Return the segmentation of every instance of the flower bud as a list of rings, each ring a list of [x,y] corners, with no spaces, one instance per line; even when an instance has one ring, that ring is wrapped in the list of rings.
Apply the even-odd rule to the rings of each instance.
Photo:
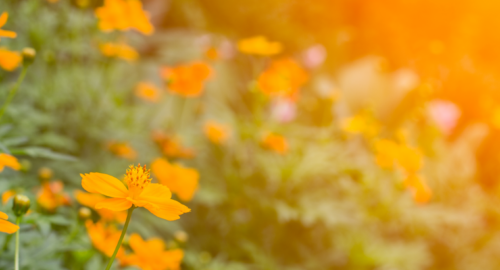
[[[14,214],[19,217],[27,213],[30,207],[30,200],[27,196],[20,194],[19,194],[14,197],[13,208]]]
[[[21,167],[21,171],[26,172],[30,170],[31,168],[31,163],[30,161],[26,159],[21,159],[23,160],[20,160]]]
[[[38,174],[40,181],[45,182],[43,181],[48,181],[52,178],[53,174],[53,172],[50,168],[46,167],[42,167],[38,170]]]
[[[23,65],[28,66],[32,64],[34,60],[36,55],[36,51],[32,48],[25,48],[22,50],[23,64]]]
[[[187,241],[188,239],[188,234],[186,232],[179,230],[174,233],[174,238],[179,242],[183,243]]]
[[[89,6],[90,2],[90,0],[77,0],[75,1],[77,6],[81,8],[85,8]]]
[[[78,216],[80,220],[84,221],[91,217],[91,213],[92,214],[90,209],[86,207],[80,207],[79,211],[78,212]]]

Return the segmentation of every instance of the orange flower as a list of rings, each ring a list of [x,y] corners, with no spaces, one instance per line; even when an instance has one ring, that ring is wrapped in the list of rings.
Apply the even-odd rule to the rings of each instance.
[[[282,51],[282,45],[278,42],[271,42],[267,40],[264,36],[257,36],[241,40],[238,43],[238,48],[242,53],[258,55],[265,56],[269,56],[277,54]]]
[[[136,266],[145,270],[176,270],[180,269],[180,266],[184,253],[181,249],[165,250],[165,245],[162,239],[158,238],[152,238],[146,241],[144,241],[140,235],[135,233],[130,236],[129,244],[134,253],[130,255],[121,256],[121,264],[124,265]]]
[[[135,95],[140,98],[147,101],[156,102],[159,100],[160,96],[160,91],[154,84],[146,82],[141,82],[137,84],[135,91]]]
[[[175,220],[179,219],[181,214],[190,212],[190,209],[178,202],[171,199],[171,193],[168,187],[160,184],[152,184],[148,170],[144,167],[139,166],[135,167],[131,165],[129,169],[127,169],[124,181],[127,184],[128,188],[119,180],[107,174],[97,173],[81,174],[82,180],[82,187],[87,191],[91,193],[98,193],[106,196],[111,197],[99,202],[95,206],[96,210],[104,208],[114,211],[123,211],[133,207],[144,207],[158,217],[168,220]]]
[[[392,141],[384,139],[380,139],[382,140],[377,140],[374,145],[376,154],[376,162],[380,167],[385,169],[389,169],[393,168],[394,164],[398,157],[399,145],[396,143]]]
[[[8,233],[11,234],[15,232],[16,232],[19,228],[20,227],[8,221],[8,215],[2,212],[0,212],[0,232]]]
[[[268,133],[262,138],[262,142],[263,146],[271,150],[280,154],[284,154],[287,152],[288,148],[288,144],[286,138],[280,135],[273,133]]]
[[[17,194],[14,190],[8,190],[2,193],[2,204],[4,205],[13,197]]]
[[[108,148],[111,152],[117,156],[128,159],[129,160],[134,160],[137,156],[136,151],[128,144],[124,142],[122,143],[109,142],[111,143],[108,143]]]
[[[21,167],[21,166],[17,159],[13,156],[8,154],[2,153],[0,153],[0,172],[3,171],[4,167],[9,167],[15,170],[19,170]]]
[[[0,67],[4,69],[4,70],[11,71],[15,70],[20,64],[22,61],[22,57],[20,53],[15,51],[10,51],[4,48],[0,48]]]
[[[161,70],[161,76],[167,83],[169,91],[185,97],[195,97],[200,96],[203,90],[205,81],[210,77],[213,72],[209,65],[205,63],[201,62],[195,62],[187,64],[177,66],[175,67],[163,67]]]
[[[113,43],[109,42],[107,43],[101,44],[99,47],[102,54],[108,57],[114,57],[123,59],[127,61],[132,62],[138,59],[139,55],[135,50],[135,49],[123,43]]]
[[[152,135],[153,139],[158,145],[164,154],[169,157],[184,158],[191,158],[194,156],[194,152],[190,149],[184,148],[181,143],[180,139],[174,136],[170,136],[165,134],[160,131],[154,131]]]
[[[142,3],[138,0],[105,0],[104,6],[96,9],[95,13],[99,21],[99,27],[102,31],[107,32],[115,30],[125,31],[131,29],[135,29],[144,34],[149,35],[154,32],[154,27],[150,22],[147,13],[142,8]]]
[[[412,191],[415,202],[416,202],[421,204],[426,203],[431,199],[432,195],[432,191],[428,186],[424,178],[416,174],[410,174],[404,183],[405,183],[408,188]]]
[[[289,58],[273,61],[269,67],[259,76],[257,83],[260,90],[265,94],[271,96],[282,97],[289,98],[293,100],[297,97],[300,87],[306,83],[308,79],[307,73],[299,66],[297,62]]]
[[[204,132],[208,139],[214,143],[217,144],[221,144],[225,142],[228,139],[230,132],[228,127],[222,124],[220,124],[214,121],[209,121],[205,123],[204,128]]]
[[[94,247],[108,257],[111,257],[114,251],[116,244],[120,238],[121,232],[112,226],[105,226],[104,222],[98,222],[94,224],[91,220],[87,220],[85,224],[87,231],[89,237]],[[121,246],[118,252],[118,256],[122,256],[123,252],[124,252]]]
[[[0,29],[0,37],[14,38],[18,35],[16,33],[12,31],[4,30]],[[7,12],[3,12],[0,16],[0,28],[4,26],[6,23],[8,19],[8,15],[9,16]],[[2,58],[1,56],[0,59]]]
[[[37,203],[45,209],[49,211],[54,211],[58,207],[62,205],[70,205],[70,199],[68,195],[63,191],[64,185],[61,181],[54,181],[52,182],[46,182],[42,184],[42,188],[38,191],[37,198]]]
[[[381,128],[380,124],[377,121],[373,116],[365,112],[363,112],[356,115],[343,120],[341,123],[341,129],[346,132],[352,134],[361,134],[369,138],[376,136],[379,132]]]
[[[423,165],[423,157],[421,152],[416,148],[404,145],[400,147],[399,146],[398,155],[398,162],[401,167],[408,173],[415,173],[419,171],[422,167]]]
[[[124,211],[117,211],[117,212],[106,209],[96,209],[95,206],[97,203],[102,201],[107,198],[99,194],[92,194],[80,191],[81,190],[76,190],[74,193],[75,198],[81,205],[86,206],[95,210],[100,216],[102,220],[106,222],[117,221],[120,223],[124,223],[126,219],[127,213]]]
[[[195,169],[190,168],[186,168],[180,165],[174,164],[170,164],[167,160],[162,158],[157,158],[152,164],[152,169],[153,173],[160,183],[166,186],[174,193],[183,201],[190,201],[198,188],[199,174]]]
[[[213,61],[219,59],[219,54],[217,48],[212,46],[213,47],[208,48],[205,52],[205,57]]]

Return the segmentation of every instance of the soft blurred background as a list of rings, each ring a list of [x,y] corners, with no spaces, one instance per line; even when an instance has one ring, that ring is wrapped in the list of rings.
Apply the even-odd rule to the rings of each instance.
[[[456,270],[497,269],[500,256],[500,214],[499,183],[500,146],[495,139],[500,135],[500,3],[484,0],[318,0],[314,1],[142,0],[142,6],[155,32],[131,30],[103,31],[95,10],[107,4],[99,0],[1,0],[0,13],[9,12],[9,18],[3,29],[17,32],[16,39],[1,38],[0,47],[15,52],[31,46],[38,54],[15,98],[0,121],[0,151],[16,156],[22,165],[20,172],[6,169],[0,174],[0,192],[4,192],[2,212],[12,213],[8,193],[24,193],[32,199],[32,211],[21,228],[22,269],[38,270],[47,269],[103,270],[107,257],[94,247],[77,212],[83,201],[75,199],[74,190],[82,190],[80,173],[101,172],[120,177],[130,164],[151,164],[161,158],[163,166],[183,166],[200,177],[194,180],[182,172],[169,176],[179,178],[179,185],[192,185],[187,195],[172,188],[176,198],[192,209],[179,220],[168,222],[140,209],[135,211],[129,230],[146,238],[161,237],[167,249],[182,249],[184,253],[180,269],[241,270],[345,269],[350,270]],[[184,84],[178,86],[169,69],[196,62],[211,71],[195,97],[179,93],[201,79],[188,71]],[[0,104],[23,68],[5,68],[6,55],[0,56]],[[13,243],[0,234],[0,269],[12,268]],[[130,50],[104,46],[125,43]],[[44,203],[43,189],[49,194],[51,204]],[[98,222],[100,214],[92,210],[92,220]],[[115,269],[140,269],[116,264]],[[267,39],[261,43],[252,41],[255,37]],[[154,182],[162,179],[153,171]],[[62,195],[66,200],[52,199]]]

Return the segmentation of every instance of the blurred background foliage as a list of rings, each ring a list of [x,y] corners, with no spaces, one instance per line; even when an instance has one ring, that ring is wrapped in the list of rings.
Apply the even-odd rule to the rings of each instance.
[[[169,245],[183,248],[185,252],[182,269],[298,269],[400,270],[427,269],[496,269],[500,252],[500,225],[497,190],[499,151],[495,139],[500,127],[498,111],[498,36],[494,31],[500,23],[497,15],[500,5],[491,1],[419,1],[385,0],[294,1],[290,0],[257,1],[145,0],[143,4],[155,26],[155,35],[146,36],[135,33],[102,33],[97,27],[94,9],[103,5],[102,1],[90,1],[81,8],[80,1],[1,0],[0,10],[9,12],[8,29],[18,32],[17,39],[2,39],[0,45],[16,51],[28,46],[37,49],[37,58],[13,103],[0,121],[0,147],[19,158],[25,169],[21,172],[4,171],[0,176],[0,191],[14,190],[25,193],[35,201],[39,186],[38,171],[41,166],[51,168],[68,193],[81,188],[79,174],[92,171],[120,176],[131,163],[149,164],[162,153],[150,136],[155,129],[178,136],[196,154],[195,158],[173,160],[200,172],[200,186],[193,200],[185,204],[193,210],[174,223],[158,219],[146,211],[136,210],[129,230],[145,237],[161,236]],[[92,245],[77,215],[78,203],[72,198],[72,204],[50,213],[36,206],[22,227],[22,268],[31,270],[54,269],[103,269],[106,260]],[[322,65],[308,69],[309,79],[296,103],[296,118],[288,122],[273,117],[274,102],[259,92],[256,80],[273,58],[249,56],[235,51],[236,41],[260,34],[283,45],[282,56],[292,57],[301,63],[308,48],[320,44],[328,56]],[[342,123],[364,113],[380,126],[376,136],[412,145],[424,153],[424,167],[420,172],[432,190],[432,198],[425,204],[415,202],[411,191],[406,188],[402,170],[386,170],[377,165],[372,133],[347,131]],[[164,85],[158,74],[161,66],[171,66],[200,59],[209,62],[215,73],[200,97],[189,100],[166,92],[158,103],[149,103],[134,96],[134,87],[142,80]],[[428,112],[434,100],[449,100],[460,109],[460,117],[451,129],[442,130]],[[138,51],[141,60],[132,63],[103,56],[99,50],[99,43],[124,40]],[[209,119],[230,126],[230,137],[222,146],[210,142],[203,133],[203,125]],[[285,135],[290,150],[282,156],[263,147],[259,138],[270,131]],[[125,142],[137,151],[137,158],[131,161],[117,156],[107,149],[110,142]],[[0,100],[4,100],[18,73],[2,71],[0,75]],[[13,244],[0,235],[0,243],[8,243],[0,257],[0,269],[12,268]],[[226,43],[232,44],[231,58],[207,59],[206,52],[209,47],[221,48]],[[182,230],[190,237],[186,243],[175,240],[175,233]],[[1,210],[11,214],[9,202]]]

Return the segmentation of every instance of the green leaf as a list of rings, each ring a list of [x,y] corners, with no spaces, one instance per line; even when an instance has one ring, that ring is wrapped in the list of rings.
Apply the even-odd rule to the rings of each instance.
[[[40,147],[26,147],[28,148],[19,149],[15,149],[11,150],[11,153],[15,155],[26,155],[31,157],[40,158],[45,158],[53,160],[55,160],[76,161],[78,159],[74,157],[69,155],[58,153],[46,148]]]

